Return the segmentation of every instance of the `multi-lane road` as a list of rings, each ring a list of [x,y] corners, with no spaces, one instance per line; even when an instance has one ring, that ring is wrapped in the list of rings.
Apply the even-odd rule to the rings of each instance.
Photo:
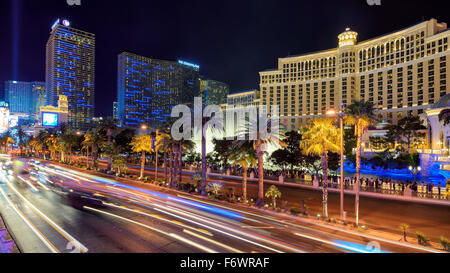
[[[194,197],[150,186],[140,187],[131,183],[124,183],[50,164],[43,165],[22,160],[19,168],[4,167],[0,172],[0,212],[21,251],[36,253],[80,253],[114,253],[118,252],[137,253],[259,253],[314,252],[379,252],[372,246],[380,246],[382,252],[427,252],[427,249],[416,246],[405,245],[397,241],[392,241],[317,224],[290,220],[286,218],[265,214],[250,208],[230,207]]]

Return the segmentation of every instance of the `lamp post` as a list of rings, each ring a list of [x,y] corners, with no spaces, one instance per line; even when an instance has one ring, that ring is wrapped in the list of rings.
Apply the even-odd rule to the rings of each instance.
[[[421,167],[419,166],[415,167],[411,166],[409,166],[409,170],[410,170],[414,177],[414,183],[416,182],[416,178],[417,174],[421,171]]]
[[[340,185],[341,189],[340,194],[340,214],[341,220],[344,220],[344,132],[343,128],[344,122],[344,113],[342,109],[343,107],[343,103],[341,103],[340,108],[341,108],[339,113],[337,113],[335,109],[331,109],[325,114],[328,116],[338,116],[340,123],[341,138],[340,149]]]

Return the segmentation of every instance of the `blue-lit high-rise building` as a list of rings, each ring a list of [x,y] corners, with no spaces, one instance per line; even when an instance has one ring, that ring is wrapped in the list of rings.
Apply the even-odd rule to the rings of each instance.
[[[200,80],[200,88],[204,105],[219,105],[227,103],[227,96],[229,95],[230,89],[229,85],[225,83],[219,81],[208,79],[202,77]]]
[[[172,108],[177,105],[182,104],[192,106],[195,96],[200,97],[199,74],[199,66],[185,61],[174,61],[160,60],[137,55],[132,53],[124,52],[118,56],[118,115],[122,125],[132,127],[137,127],[145,124],[151,128],[155,129],[172,120],[170,117]]]
[[[14,114],[28,114],[33,115],[39,112],[39,107],[42,106],[42,102],[46,99],[47,94],[44,82],[33,82],[11,81],[7,81],[5,84],[5,101],[9,102],[10,108],[10,112]]]
[[[95,35],[93,34],[70,27],[70,22],[66,20],[57,20],[52,27],[51,35],[47,43],[46,70],[46,85],[49,95],[48,104],[56,106],[59,95],[64,95],[68,97],[69,111],[69,126],[74,129],[80,129],[84,130],[90,128],[94,116],[95,82]]]

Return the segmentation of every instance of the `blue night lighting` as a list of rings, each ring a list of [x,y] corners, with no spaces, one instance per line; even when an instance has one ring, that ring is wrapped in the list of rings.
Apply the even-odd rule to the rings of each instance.
[[[195,69],[200,69],[200,66],[196,64],[188,62],[182,60],[178,60],[179,63],[186,66],[191,67]]]

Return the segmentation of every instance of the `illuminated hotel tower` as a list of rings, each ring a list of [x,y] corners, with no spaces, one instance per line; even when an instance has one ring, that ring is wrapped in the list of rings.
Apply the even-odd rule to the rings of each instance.
[[[66,20],[61,21],[58,19],[53,25],[50,37],[47,43],[46,64],[46,87],[49,95],[46,104],[57,105],[59,95],[63,95],[67,96],[69,105],[69,125],[71,128],[84,130],[89,129],[94,113],[95,77],[95,35],[87,32],[70,27],[70,22]]]
[[[440,23],[434,18],[395,32],[368,40],[359,42],[357,33],[349,29],[339,35],[337,48],[302,55],[279,58],[277,68],[260,72],[260,96],[262,105],[280,105],[281,124],[287,129],[295,129],[313,119],[322,115],[331,108],[339,109],[342,102],[344,108],[355,100],[371,101],[375,106],[378,119],[394,124],[407,115],[421,115],[442,97],[450,92],[447,81],[450,76],[450,50],[449,45],[450,31],[445,23]]]

